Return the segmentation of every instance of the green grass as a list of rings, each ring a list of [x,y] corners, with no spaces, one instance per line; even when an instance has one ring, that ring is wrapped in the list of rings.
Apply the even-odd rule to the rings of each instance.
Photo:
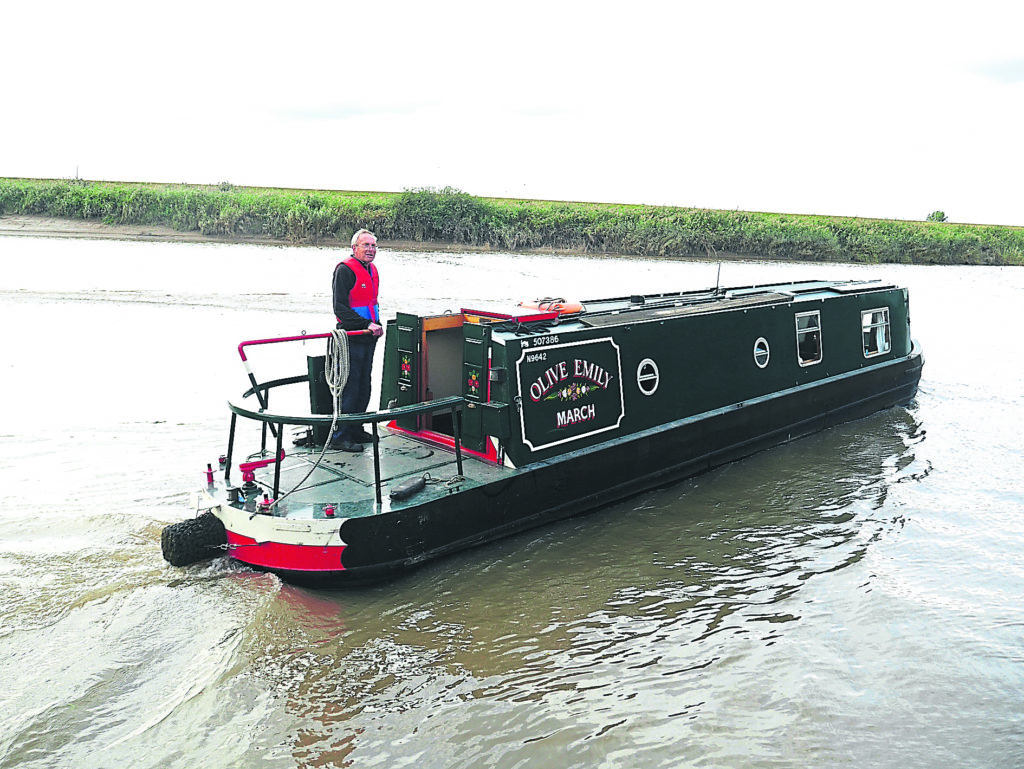
[[[614,253],[683,258],[731,255],[768,259],[839,262],[1018,265],[1024,263],[1024,229],[1012,227],[711,210],[687,208],[480,198],[449,188],[408,190],[400,193],[305,190],[236,187],[228,183],[206,186],[0,178],[0,214],[28,214],[102,221],[106,223],[163,225],[214,237],[260,237],[295,243],[347,244],[354,230],[365,226],[383,240],[408,240],[503,250],[560,249],[584,253]]]

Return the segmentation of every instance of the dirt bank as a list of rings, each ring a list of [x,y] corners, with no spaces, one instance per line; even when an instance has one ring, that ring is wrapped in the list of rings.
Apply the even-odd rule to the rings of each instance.
[[[248,243],[272,245],[290,245],[287,241],[268,238],[234,238],[205,236],[198,232],[182,232],[166,226],[133,224],[121,225],[108,225],[96,220],[65,219],[56,217],[17,215],[2,215],[0,219],[0,236],[101,239],[116,240],[135,240],[140,241]]]
[[[241,243],[257,245],[306,246],[314,245],[327,248],[348,248],[348,243],[337,241],[325,241],[314,244],[290,241],[286,239],[242,236],[233,237],[221,236],[209,236],[193,231],[179,231],[166,226],[137,224],[117,225],[108,225],[96,220],[67,219],[55,217],[12,214],[0,216],[0,236],[117,240],[157,242],[215,243]],[[423,242],[400,240],[381,240],[381,245],[392,250],[411,251],[482,252],[493,250],[484,246],[470,246],[458,244]],[[531,249],[522,253],[577,254],[573,251],[547,249]]]

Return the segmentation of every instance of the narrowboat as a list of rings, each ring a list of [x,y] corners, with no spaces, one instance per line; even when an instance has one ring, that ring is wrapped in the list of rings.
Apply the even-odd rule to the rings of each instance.
[[[581,514],[653,487],[669,484],[770,447],[913,400],[920,380],[924,355],[911,333],[908,289],[878,281],[802,281],[569,302],[551,298],[513,307],[424,316],[400,313],[386,325],[380,410],[363,414],[337,414],[336,395],[344,374],[346,341],[339,332],[247,341],[238,347],[252,387],[230,403],[228,446],[194,498],[195,515],[162,531],[164,559],[179,567],[220,553],[295,583],[336,584],[380,581],[432,559],[553,521]],[[247,352],[257,345],[299,346],[306,352],[297,356],[294,375],[260,382],[249,366]],[[367,425],[373,438],[361,454],[332,451],[328,437],[341,421]],[[299,390],[298,407],[276,407],[288,388]]]

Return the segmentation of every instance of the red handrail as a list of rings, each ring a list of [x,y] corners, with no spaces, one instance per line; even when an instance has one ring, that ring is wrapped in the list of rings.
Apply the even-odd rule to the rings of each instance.
[[[238,345],[238,351],[243,362],[247,362],[244,348],[249,346],[314,339],[327,338],[333,335],[329,332],[325,333],[315,334],[263,339],[244,341]],[[364,335],[373,333],[368,329],[346,331],[347,336]]]

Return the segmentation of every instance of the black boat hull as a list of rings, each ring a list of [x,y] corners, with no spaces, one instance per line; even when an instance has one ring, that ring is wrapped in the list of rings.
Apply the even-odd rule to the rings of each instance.
[[[559,520],[579,515],[650,489],[674,483],[757,452],[889,408],[908,404],[916,394],[923,364],[923,355],[916,345],[909,356],[700,415],[528,466],[506,479],[390,513],[344,520],[339,533],[346,544],[341,559],[343,569],[335,572],[278,571],[288,581],[321,584],[373,582],[395,576],[429,560]]]

